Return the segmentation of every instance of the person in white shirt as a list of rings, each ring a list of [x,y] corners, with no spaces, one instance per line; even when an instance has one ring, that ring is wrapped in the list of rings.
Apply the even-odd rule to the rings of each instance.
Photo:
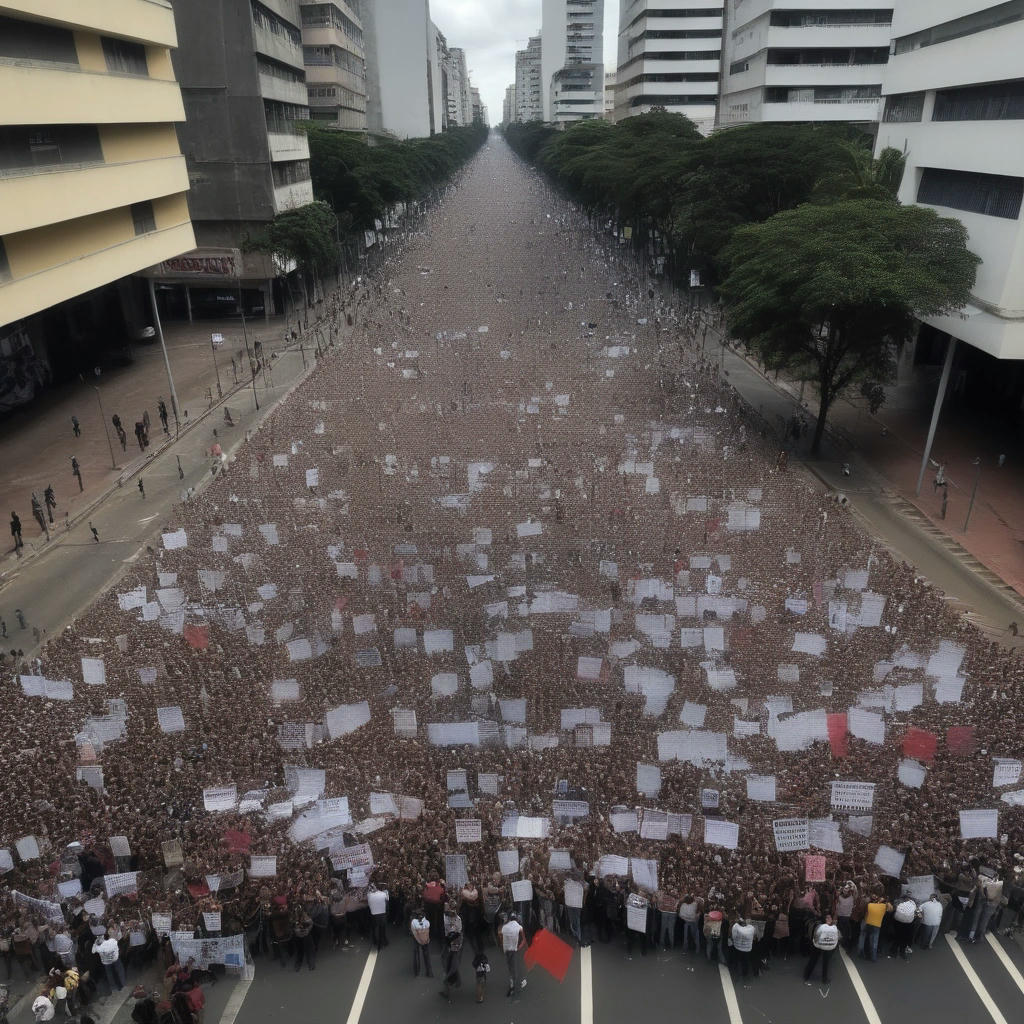
[[[35,1021],[52,1021],[55,1016],[55,1006],[47,996],[41,994],[35,998],[32,1004],[32,1010]]]
[[[753,948],[756,932],[754,925],[744,918],[740,917],[732,927],[731,936],[733,949],[740,966],[742,977],[747,980],[753,963],[755,977],[757,974],[757,964],[753,957]]]
[[[123,988],[126,982],[124,967],[120,959],[118,942],[108,932],[106,938],[97,938],[91,950],[100,957],[111,995],[115,989],[119,991]]]
[[[414,941],[413,964],[414,976],[418,978],[420,971],[420,963],[422,958],[424,975],[429,978],[433,976],[430,959],[430,925],[423,908],[418,908],[415,912],[410,925],[411,933]]]
[[[944,908],[936,893],[933,893],[930,898],[921,905],[920,909],[922,926],[920,932],[921,948],[932,948],[938,933],[943,918]]]
[[[513,913],[502,927],[500,931],[503,951],[505,956],[509,977],[509,987],[507,995],[512,996],[517,986],[516,982],[519,981],[519,987],[526,987],[526,978],[519,978],[520,971],[519,964],[519,950],[523,948],[526,941],[525,932],[518,919],[518,915]]]
[[[912,942],[915,922],[918,915],[917,903],[910,896],[904,896],[896,906],[893,913],[894,933],[894,942],[888,957],[892,958],[899,953],[905,960],[909,960],[909,956],[912,951]]]
[[[371,942],[375,944],[379,952],[388,944],[386,926],[386,918],[389,895],[388,891],[371,884],[367,894],[367,900],[371,923]]]
[[[825,986],[829,986],[829,968],[831,957],[839,942],[839,929],[833,922],[832,914],[826,914],[823,922],[815,927],[812,937],[812,948],[809,960],[804,972],[804,980],[806,985],[812,985],[811,979],[819,958],[822,962],[822,981]]]

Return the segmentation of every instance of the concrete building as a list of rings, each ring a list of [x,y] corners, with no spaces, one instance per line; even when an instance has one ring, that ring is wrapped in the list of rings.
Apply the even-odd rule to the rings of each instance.
[[[907,354],[916,365],[943,363],[936,411],[950,382],[989,417],[1000,411],[1019,424],[1024,418],[1024,235],[1021,216],[1024,179],[1024,0],[995,4],[981,0],[933,0],[928,5],[898,0],[893,14],[891,55],[883,79],[884,108],[877,141],[878,150],[889,145],[906,153],[906,166],[899,194],[900,202],[932,205],[941,215],[959,218],[969,231],[969,248],[982,258],[970,304],[951,316],[931,318],[922,324],[915,347]]]
[[[604,119],[610,121],[614,121],[615,91],[617,76],[615,71],[605,72],[604,103]]]
[[[506,126],[511,123],[515,118],[515,85],[510,85],[506,87],[503,102],[502,121],[502,125]]]
[[[437,116],[431,117],[433,62],[430,43],[437,40],[431,29],[428,0],[376,0],[360,4],[366,66],[367,98],[367,127],[370,133],[391,136],[399,139],[425,137],[437,130]]]
[[[514,119],[523,123],[543,120],[545,115],[543,97],[545,90],[542,86],[542,36],[538,35],[529,39],[526,49],[516,52],[515,102]]]
[[[703,0],[697,5],[691,0],[621,0],[614,120],[648,112],[655,106],[687,115],[705,135],[715,127],[720,75],[724,0]],[[750,0],[745,0],[740,9],[749,8]]]
[[[792,122],[843,121],[873,126],[880,115],[882,81],[887,61],[893,5],[891,0],[807,0],[799,6],[780,0],[726,0],[723,37],[722,70],[718,122],[720,126],[759,121],[785,121]]]
[[[449,111],[452,124],[463,126],[472,124],[471,84],[464,49],[457,47],[449,47],[449,56],[451,67],[451,84],[449,90]]]
[[[246,239],[260,235],[278,214],[313,201],[308,144],[298,125],[309,118],[298,1],[290,0],[175,0],[174,11],[180,45],[173,58],[182,91],[187,121],[178,128],[181,147],[187,159],[190,183],[189,205],[198,247],[184,258],[158,263],[147,275],[156,279],[162,310],[166,316],[188,318],[238,314],[241,306],[247,315],[268,315],[282,310],[282,271],[268,255],[242,252]]]
[[[192,249],[195,243],[186,200],[189,178],[174,127],[186,116],[170,53],[178,42],[171,4],[162,0],[82,0],[74,5],[48,0],[5,0],[0,9],[0,94],[6,98],[0,113],[0,410],[29,400],[47,380],[101,365],[100,348],[123,346],[138,328],[152,324],[144,285],[129,275]]]
[[[430,22],[428,26],[427,48],[428,92],[430,131],[432,135],[442,131],[447,127],[447,91],[445,79],[445,66],[449,59],[446,37],[434,23]]]
[[[484,110],[480,95],[479,89],[471,86],[470,89],[471,115],[471,122],[479,121],[484,121]]]
[[[605,0],[543,0],[542,17],[541,88],[544,120],[560,126],[579,120],[602,117],[604,112],[603,24]]]
[[[366,130],[366,73],[362,26],[356,7],[344,0],[333,0],[327,3],[302,3],[301,8],[301,29],[310,119],[344,130],[361,132]]]

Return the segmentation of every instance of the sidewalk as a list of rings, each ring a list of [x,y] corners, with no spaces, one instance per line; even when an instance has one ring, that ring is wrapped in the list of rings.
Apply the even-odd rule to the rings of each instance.
[[[47,484],[54,486],[58,504],[50,534],[56,539],[120,485],[130,484],[176,437],[166,372],[160,347],[157,342],[136,346],[134,364],[108,371],[92,381],[98,386],[104,412],[102,419],[95,388],[76,382],[54,390],[5,419],[0,432],[0,491],[5,497],[3,540],[0,545],[0,588],[9,573],[48,545],[31,512],[31,495],[34,491],[41,501]],[[252,404],[251,387],[241,373],[247,364],[240,322],[214,321],[165,325],[166,344],[180,404],[180,432],[191,429],[217,401],[217,381],[210,342],[211,333],[218,330],[226,339],[217,356],[222,391],[233,416],[238,405]],[[247,322],[250,349],[256,340],[262,342],[267,354],[283,348],[284,318]],[[8,527],[10,511],[17,510],[22,522],[25,548],[16,559]],[[134,425],[147,411],[150,418],[150,447],[141,452],[134,434]],[[162,396],[169,411],[169,432],[164,434],[157,413],[157,401]],[[119,414],[128,442],[123,450],[110,418]],[[79,460],[84,488],[81,492],[69,464],[72,454]],[[71,415],[80,420],[81,437],[73,436]],[[264,388],[261,374],[256,390]],[[231,370],[234,357],[238,374]],[[215,415],[223,422],[221,408]]]

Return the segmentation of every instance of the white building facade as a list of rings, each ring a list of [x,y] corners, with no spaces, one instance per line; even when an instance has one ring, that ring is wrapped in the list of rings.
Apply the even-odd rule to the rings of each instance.
[[[619,29],[614,120],[619,121],[626,117],[649,112],[655,106],[686,115],[707,135],[715,125],[721,61],[724,0],[621,0]]]
[[[515,93],[513,119],[522,123],[544,120],[544,111],[542,81],[542,37],[539,35],[529,38],[527,48],[516,52],[516,62]]]
[[[739,0],[726,0],[718,123],[722,126],[749,122],[772,121],[802,122],[833,121],[874,124],[880,116],[882,83],[888,56],[893,4],[875,0]],[[915,6],[932,7],[931,1]]]
[[[544,120],[560,126],[577,120],[603,117],[604,105],[603,26],[604,0],[544,0],[542,10],[541,88]]]
[[[971,303],[960,313],[927,321],[930,326],[998,359],[1024,359],[1024,233],[1021,216],[1024,193],[1024,0],[997,4],[967,0],[931,0],[926,4],[899,0],[894,13],[892,51],[884,80],[884,109],[877,142],[878,149],[890,146],[905,152],[907,161],[899,196],[900,202],[932,205],[941,215],[959,218],[969,231],[969,248],[982,258]]]

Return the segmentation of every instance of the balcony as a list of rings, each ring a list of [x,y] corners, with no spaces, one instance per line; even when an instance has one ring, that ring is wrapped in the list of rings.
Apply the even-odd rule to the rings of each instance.
[[[268,138],[271,162],[280,162],[309,159],[309,147],[307,137],[303,134],[295,134],[284,132],[268,132]]]
[[[886,66],[882,64],[852,65],[846,64],[770,64],[765,65],[764,84],[768,86],[826,86],[838,84],[851,86],[878,85],[882,83]],[[730,79],[730,92],[733,88]]]
[[[309,65],[306,69],[307,85],[339,85],[355,93],[362,95],[366,95],[366,81],[364,77],[358,75],[347,69],[331,65],[317,66]]]
[[[319,27],[303,26],[302,31],[302,40],[304,46],[335,46],[351,52],[361,60],[365,57],[362,45],[355,39],[336,27]]]
[[[259,87],[261,96],[266,99],[302,106],[306,105],[306,85],[302,82],[295,82],[265,73],[259,73]]]
[[[0,236],[67,221],[145,200],[187,192],[189,185],[184,156],[171,157],[110,164],[71,165],[0,176]]]
[[[762,44],[770,47],[813,48],[829,47],[870,48],[876,47],[888,49],[891,37],[891,25],[872,24],[793,27],[767,26],[767,40]]]
[[[5,14],[27,13],[34,19],[68,24],[97,33],[173,48],[178,46],[173,11],[169,0],[75,0],[73,5],[64,0],[9,0],[3,5]]]
[[[254,24],[253,29],[255,49],[257,53],[290,66],[300,72],[304,71],[302,48],[299,43],[293,43],[289,37],[272,32]]]
[[[804,122],[823,121],[876,122],[880,119],[883,100],[879,98],[866,98],[858,100],[829,100],[786,102],[764,102],[763,107],[763,120],[770,121]]]
[[[195,239],[191,223],[186,220],[181,223],[111,244],[94,252],[13,280],[0,285],[0,306],[6,322],[24,318],[59,303],[154,265],[195,248]]]
[[[59,68],[0,61],[0,95],[17,98],[17,102],[5,104],[0,113],[0,124],[142,124],[184,122],[185,118],[178,82],[123,75],[87,72],[63,66]]]
[[[313,191],[311,181],[306,181],[285,185],[274,188],[274,203],[275,213],[279,213],[305,205],[313,201]]]

